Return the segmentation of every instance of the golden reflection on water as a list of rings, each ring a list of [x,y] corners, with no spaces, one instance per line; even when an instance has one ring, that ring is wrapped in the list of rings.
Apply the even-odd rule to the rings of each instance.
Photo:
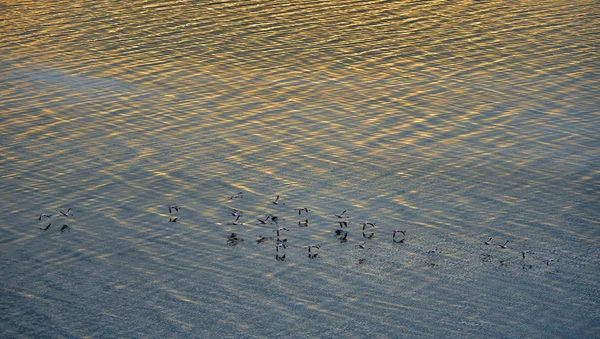
[[[21,2],[1,3],[2,34],[0,72],[4,81],[0,87],[3,214],[0,230],[4,305],[16,311],[8,318],[5,336],[178,336],[211,337],[216,333],[265,337],[315,335],[329,337],[443,334],[481,336],[491,332],[512,336],[589,336],[597,330],[598,209],[598,60],[596,56],[598,11],[592,1],[513,4],[501,2],[335,2],[235,1],[199,3],[186,1],[100,2]],[[275,241],[257,245],[257,236],[273,236],[272,226],[257,225],[255,219],[270,213],[280,216],[290,242],[285,261],[275,260]],[[33,216],[73,206],[76,218],[55,220],[49,232],[39,231]],[[347,244],[335,238],[336,214],[346,209],[352,216]],[[293,208],[308,205],[310,226],[300,230]],[[373,240],[364,238],[357,223],[364,220],[377,221]],[[514,248],[504,251],[481,244],[490,237],[499,242],[510,238]],[[391,243],[392,229],[407,229],[406,244]],[[231,225],[230,210],[244,211],[244,225]],[[169,204],[181,205],[178,221],[169,223]],[[304,245],[321,244],[318,258],[309,259]],[[225,237],[235,231],[245,241],[228,247]],[[538,254],[521,261],[518,251],[531,249]],[[229,201],[228,195],[244,191],[243,201]],[[287,204],[272,206],[270,202],[279,193]],[[61,235],[57,228],[68,222],[72,232]],[[562,259],[552,265],[541,262],[549,255]]]

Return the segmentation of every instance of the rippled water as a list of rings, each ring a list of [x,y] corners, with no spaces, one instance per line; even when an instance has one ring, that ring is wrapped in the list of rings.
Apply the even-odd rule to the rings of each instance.
[[[443,337],[595,337],[600,331],[600,200],[599,10],[595,1],[502,2],[380,1],[243,1],[205,2],[148,0],[136,2],[3,1],[0,5],[0,86],[1,132],[0,296],[2,337]],[[289,246],[276,252],[275,240],[257,243],[258,236],[275,237],[274,224],[260,225],[255,219],[273,213]],[[335,215],[346,209],[350,218],[347,242],[340,242]],[[243,225],[232,225],[232,208],[243,210]],[[406,230],[405,243],[392,243],[392,230]],[[168,222],[171,203],[182,207],[176,222]],[[308,244],[320,245],[316,259],[308,258]],[[234,232],[244,240],[232,246],[226,237]],[[491,237],[496,244],[509,240],[508,249],[483,243]],[[359,221],[376,222],[363,236]],[[298,216],[295,207],[309,207],[310,213]],[[70,206],[74,217],[57,217]],[[309,228],[298,228],[297,222],[309,218]],[[54,214],[49,220],[37,220],[40,213]],[[286,204],[270,204],[278,194]],[[243,199],[227,198],[243,190]],[[520,251],[534,252],[522,259]],[[71,231],[58,231],[66,223]]]

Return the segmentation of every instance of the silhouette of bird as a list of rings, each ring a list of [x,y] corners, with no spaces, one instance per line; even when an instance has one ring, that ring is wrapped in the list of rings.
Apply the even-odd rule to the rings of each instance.
[[[345,209],[342,213],[338,214],[334,214],[336,217],[341,218],[349,218],[349,217],[345,215],[346,211]]]
[[[406,232],[402,230],[397,229],[393,231],[393,237],[394,239],[397,233],[402,233],[404,236]]]
[[[45,231],[49,229],[51,225],[51,223],[46,226],[47,227],[41,228],[41,227],[38,229]]]
[[[280,236],[280,232],[286,230],[284,231],[289,231],[288,229],[284,228],[278,228],[274,230],[273,229],[274,233],[275,231],[278,237]]]
[[[233,195],[228,198],[231,200],[241,198],[243,198],[243,192],[239,192],[239,193]]]
[[[236,217],[236,218],[232,223],[233,225],[237,225],[242,223],[240,222],[239,222],[242,217],[241,213],[240,215],[239,213]]]
[[[257,218],[258,221],[262,224],[267,224],[268,219],[271,217],[271,214],[268,215],[264,218],[263,219]]]
[[[374,237],[375,233],[373,232],[367,233],[363,232],[362,235],[364,238],[371,239]]]
[[[348,232],[345,232],[344,236],[339,239],[340,241],[340,243],[344,243],[348,241],[347,240]]]
[[[51,214],[47,214],[43,213],[45,214],[40,214],[39,217],[40,218],[37,220],[41,220],[43,218],[50,218],[51,216]]]
[[[172,205],[168,207],[169,211],[170,215],[171,214],[173,209],[178,212],[179,212],[179,207],[174,205]]]
[[[527,253],[532,254],[536,254],[528,250],[524,250],[524,251],[519,252],[522,254],[522,258],[525,259]]]
[[[360,225],[361,225],[363,230],[366,230],[364,229],[368,226],[375,227],[375,224],[370,222],[361,222]]]
[[[228,243],[233,246],[234,246],[240,243],[238,242],[244,241],[243,239],[238,236],[239,235],[235,233],[231,233],[231,235],[227,237]]]
[[[301,214],[304,210],[307,214],[309,211],[310,210],[306,207],[302,207],[304,208],[295,208],[297,209],[294,209],[298,211],[298,215],[302,215]]]
[[[264,237],[259,235],[259,237],[256,242],[259,243],[260,243],[267,241],[275,239],[272,237]]]
[[[308,245],[307,248],[308,248],[308,252],[311,253],[311,248],[321,249],[320,248],[320,246],[314,245]]]
[[[71,208],[68,208],[66,212],[60,211],[58,212],[60,212],[62,216],[69,217],[73,216],[73,214]]]

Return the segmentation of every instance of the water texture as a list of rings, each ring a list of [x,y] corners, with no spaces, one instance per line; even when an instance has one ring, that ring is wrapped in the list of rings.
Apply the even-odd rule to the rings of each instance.
[[[594,1],[509,2],[505,1],[209,1],[0,1],[0,215],[0,338],[44,337],[345,338],[435,337],[592,338],[600,334],[600,153],[599,8]],[[287,248],[276,247],[276,227],[286,227],[281,233]],[[336,215],[345,210],[350,224],[340,229]],[[242,211],[241,224],[233,225],[232,208]],[[278,223],[259,224],[268,213],[278,217]],[[168,205],[182,207],[170,215]],[[360,222],[375,222],[363,231]],[[228,199],[241,190],[244,198]],[[70,207],[74,215],[59,216]],[[43,212],[53,216],[38,221]],[[270,203],[280,194],[281,204]],[[309,227],[297,226],[308,218]],[[259,236],[273,238],[258,243]]]

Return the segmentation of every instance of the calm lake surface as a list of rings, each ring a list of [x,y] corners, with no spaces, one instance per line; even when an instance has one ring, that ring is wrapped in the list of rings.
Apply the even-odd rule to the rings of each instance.
[[[597,338],[600,331],[600,29],[600,8],[596,1],[501,2],[497,1],[191,1],[57,1],[1,1],[0,6],[0,197],[0,337],[188,338],[355,338],[426,337]],[[287,248],[276,247],[276,227],[285,227],[280,236]],[[233,225],[232,209],[241,210],[243,224]],[[336,215],[345,210],[349,224],[341,229]],[[256,221],[270,214],[278,217],[277,224]],[[375,222],[363,232],[360,222]],[[170,215],[168,205],[182,207]],[[241,190],[244,198],[228,199]],[[59,215],[72,207],[73,216]],[[282,204],[271,204],[278,194]],[[43,212],[53,216],[38,221]]]

